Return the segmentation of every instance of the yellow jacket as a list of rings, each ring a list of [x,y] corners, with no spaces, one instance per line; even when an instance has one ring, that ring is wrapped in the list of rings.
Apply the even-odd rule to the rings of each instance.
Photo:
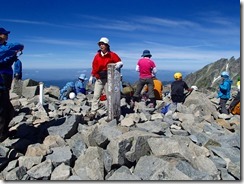
[[[240,92],[240,81],[237,82],[237,87]]]

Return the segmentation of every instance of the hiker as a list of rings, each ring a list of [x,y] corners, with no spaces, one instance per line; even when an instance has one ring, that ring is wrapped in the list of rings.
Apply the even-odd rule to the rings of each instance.
[[[228,111],[230,114],[239,102],[240,104],[240,77],[238,77],[237,80],[237,84],[238,92],[236,96],[235,95],[234,99],[229,106]]]
[[[75,93],[75,83],[73,82],[67,82],[65,86],[60,90],[60,97],[59,99],[61,100],[74,99],[75,97],[73,93]],[[71,96],[70,94],[71,92]]]
[[[154,76],[153,79],[154,87],[154,91],[155,99],[158,100],[162,100],[163,90],[163,85],[161,81]],[[141,95],[144,95],[146,99],[147,97],[148,99],[148,87],[146,84],[143,90],[143,94]]]
[[[76,94],[82,93],[82,94],[86,95],[86,85],[85,81],[89,80],[88,79],[85,74],[80,74],[80,76],[79,76],[77,81],[75,83],[75,88]]]
[[[92,81],[93,81],[95,77],[96,80],[94,86],[94,95],[93,95],[91,111],[88,117],[93,118],[94,118],[98,109],[99,105],[100,97],[104,89],[106,95],[107,93],[107,68],[108,64],[112,63],[116,63],[115,68],[119,71],[121,67],[122,69],[123,64],[119,56],[114,52],[110,50],[109,38],[103,37],[98,42],[99,49],[94,58],[92,63],[92,67],[91,76],[89,80],[89,85],[92,85]]]
[[[22,63],[18,58],[14,63],[14,78],[17,80],[22,80]]]
[[[154,93],[154,86],[153,77],[156,73],[157,71],[156,66],[153,60],[151,60],[152,55],[151,54],[149,50],[144,50],[142,55],[141,56],[142,58],[138,60],[136,67],[136,71],[139,72],[139,81],[138,81],[136,89],[132,99],[131,107],[135,106],[134,105],[134,102],[138,102],[140,101],[141,93],[142,90],[145,84],[146,85],[148,86],[148,96],[150,100],[150,107],[151,107],[155,108],[156,104],[156,101]]]
[[[186,97],[187,93],[183,90],[189,91],[187,92],[192,92],[193,90],[193,88],[189,88],[185,81],[183,81],[182,76],[183,75],[179,72],[176,72],[174,75],[175,82],[174,80],[171,84],[171,98],[172,102],[176,105],[178,103],[184,103],[185,100],[187,96]]]
[[[10,101],[9,90],[11,89],[11,85],[13,78],[13,71],[12,67],[13,63],[17,60],[17,53],[23,50],[24,48],[23,44],[15,43],[15,44],[7,42],[10,31],[5,30],[4,28],[0,28],[0,142],[4,141],[9,135],[9,133],[8,126],[10,122],[14,115],[14,109]]]
[[[218,94],[218,98],[220,98],[219,105],[220,109],[220,113],[223,114],[229,114],[227,109],[226,108],[226,104],[229,99],[230,99],[231,89],[232,80],[230,80],[229,75],[230,74],[226,71],[225,71],[221,73],[222,82],[221,83],[219,86]]]

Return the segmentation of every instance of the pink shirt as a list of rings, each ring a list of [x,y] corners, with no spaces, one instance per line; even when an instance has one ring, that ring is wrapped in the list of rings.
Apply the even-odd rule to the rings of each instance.
[[[139,77],[143,79],[150,78],[152,77],[153,76],[151,75],[156,73],[156,66],[154,62],[155,61],[153,61],[149,58],[147,57],[143,57],[145,58],[142,58],[138,61],[136,70],[139,71]]]

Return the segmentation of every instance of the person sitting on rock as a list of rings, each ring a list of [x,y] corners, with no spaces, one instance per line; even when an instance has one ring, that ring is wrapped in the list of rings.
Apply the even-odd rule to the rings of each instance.
[[[69,97],[69,95],[71,92],[75,92],[75,86],[74,82],[67,82],[65,86],[60,90],[60,98],[58,99],[63,100],[71,99]]]
[[[176,104],[179,103],[184,103],[184,102],[186,98],[186,93],[183,91],[186,90],[189,92],[192,92],[193,90],[193,88],[189,88],[185,81],[182,80],[182,74],[179,72],[178,72],[174,74],[174,79],[176,80],[172,82],[171,87],[171,98],[172,102]]]
[[[235,107],[240,101],[240,77],[238,77],[237,82],[237,86],[238,90],[237,94],[234,99],[229,106],[228,112],[231,113],[232,111]]]
[[[75,83],[75,88],[76,94],[82,93],[82,94],[86,95],[86,85],[85,81],[89,80],[88,79],[85,74],[81,74],[78,79]]]
[[[158,100],[162,100],[163,92],[163,85],[161,81],[154,76],[153,79],[154,87],[154,91],[155,99]],[[148,97],[148,87],[146,84],[145,86],[142,93],[144,94],[141,96],[146,96],[147,99]]]

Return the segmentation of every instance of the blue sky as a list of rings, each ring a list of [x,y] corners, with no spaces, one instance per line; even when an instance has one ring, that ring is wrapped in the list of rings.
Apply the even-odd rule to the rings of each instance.
[[[94,0],[90,1],[68,0],[24,0],[18,1],[10,0],[1,2],[2,11],[0,11],[0,27],[4,27],[11,32],[9,36],[9,42],[19,42],[25,45],[24,53],[20,57],[24,67],[29,69],[52,68],[90,68],[95,53],[99,49],[97,43],[101,37],[108,37],[110,41],[111,49],[119,55],[124,63],[124,68],[133,70],[144,49],[149,49],[156,64],[158,69],[183,71],[190,70],[195,71],[221,58],[240,57],[240,1],[236,0],[156,0],[149,1],[143,0],[125,0],[121,1],[111,0],[102,1]]]

